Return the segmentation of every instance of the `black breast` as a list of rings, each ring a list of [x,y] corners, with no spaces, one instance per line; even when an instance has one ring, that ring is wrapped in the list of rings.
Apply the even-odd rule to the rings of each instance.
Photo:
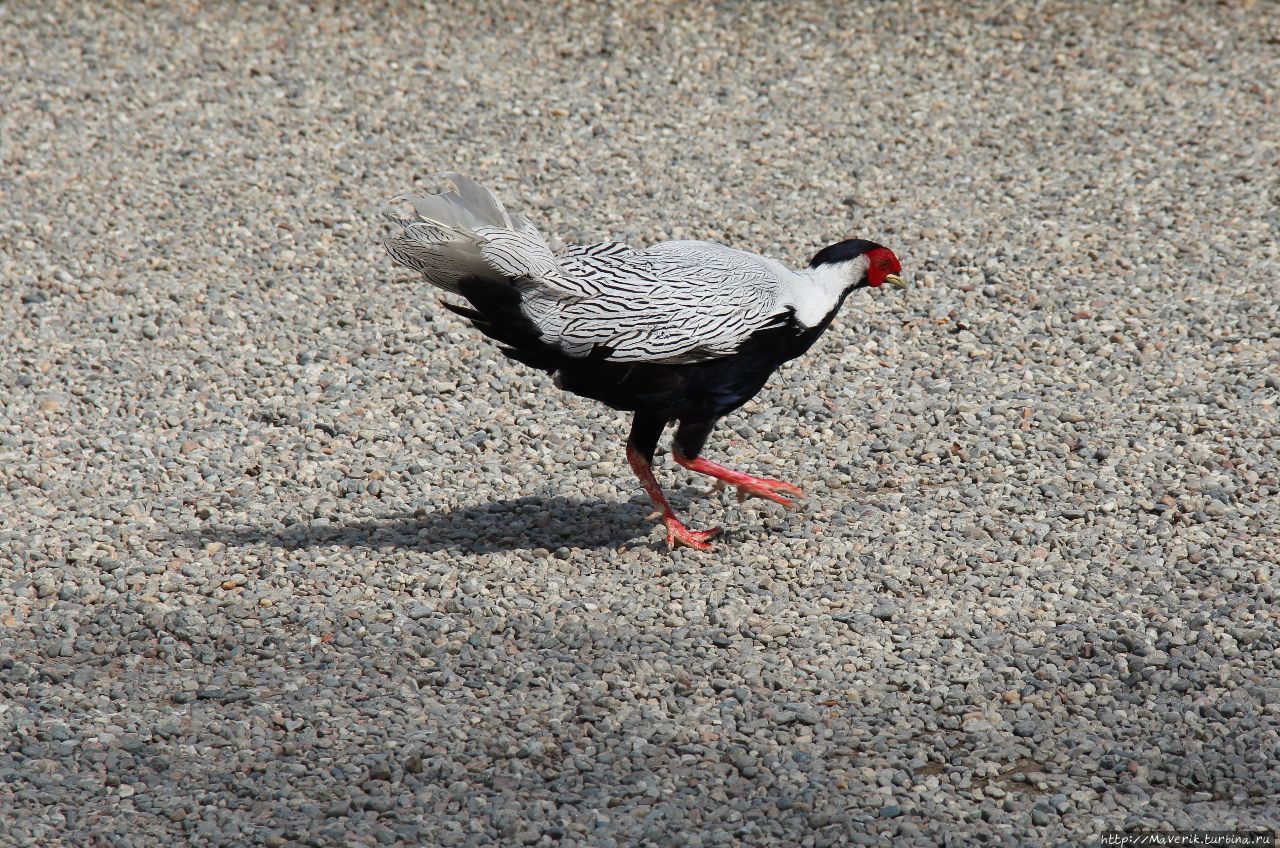
[[[556,372],[556,383],[567,391],[598,400],[616,409],[649,412],[669,420],[712,421],[740,407],[760,391],[774,371],[784,363],[803,354],[826,328],[833,316],[828,316],[818,327],[808,328],[798,324],[791,313],[773,327],[755,332],[733,354],[712,360],[689,364],[655,364],[563,359]]]

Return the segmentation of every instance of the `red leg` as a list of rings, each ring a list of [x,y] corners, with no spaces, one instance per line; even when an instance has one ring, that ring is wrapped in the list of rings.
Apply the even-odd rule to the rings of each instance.
[[[740,502],[751,496],[763,497],[790,508],[797,506],[796,502],[780,493],[803,497],[803,492],[799,487],[788,482],[752,476],[726,467],[702,458],[689,459],[678,448],[673,451],[673,457],[678,464],[695,472],[708,475],[738,488],[738,497]]]
[[[688,528],[676,517],[653,473],[649,459],[635,446],[628,444],[627,453],[628,462],[655,506],[660,510],[668,531],[668,544],[673,550],[681,544],[703,551],[713,550],[714,546],[707,541],[721,532],[721,527],[706,531],[695,531]]]

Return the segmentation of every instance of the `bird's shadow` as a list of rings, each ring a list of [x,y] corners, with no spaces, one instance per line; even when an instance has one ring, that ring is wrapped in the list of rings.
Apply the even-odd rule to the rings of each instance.
[[[614,502],[537,495],[433,511],[419,508],[416,512],[338,524],[322,520],[275,527],[205,527],[185,534],[188,542],[220,542],[229,546],[266,545],[288,549],[323,547],[412,549],[426,552],[450,550],[478,553],[517,550],[555,549],[563,547],[616,548],[648,535],[654,525],[645,519],[652,507],[633,502]]]

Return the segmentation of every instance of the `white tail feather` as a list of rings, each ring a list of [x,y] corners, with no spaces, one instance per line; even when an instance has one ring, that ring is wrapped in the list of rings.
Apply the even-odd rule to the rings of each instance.
[[[478,183],[458,173],[450,172],[442,175],[454,184],[458,197],[472,213],[478,216],[487,225],[514,229],[511,221],[500,201],[490,192]]]
[[[460,174],[448,173],[442,175],[453,184],[454,190],[433,194],[396,197],[392,203],[411,205],[416,215],[407,218],[393,207],[384,208],[383,215],[400,229],[382,240],[394,262],[423,274],[427,281],[445,290],[456,293],[458,281],[469,276],[501,277],[513,281],[529,278],[553,287],[562,272],[547,242],[534,226],[523,216],[509,214],[494,195],[478,183]]]

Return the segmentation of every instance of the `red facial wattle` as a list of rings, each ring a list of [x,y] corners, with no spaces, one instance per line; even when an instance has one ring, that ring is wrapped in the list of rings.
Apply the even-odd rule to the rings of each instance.
[[[867,273],[867,285],[871,287],[880,287],[889,275],[896,275],[901,273],[901,266],[897,257],[890,249],[881,247],[872,250],[867,253],[869,263]]]

